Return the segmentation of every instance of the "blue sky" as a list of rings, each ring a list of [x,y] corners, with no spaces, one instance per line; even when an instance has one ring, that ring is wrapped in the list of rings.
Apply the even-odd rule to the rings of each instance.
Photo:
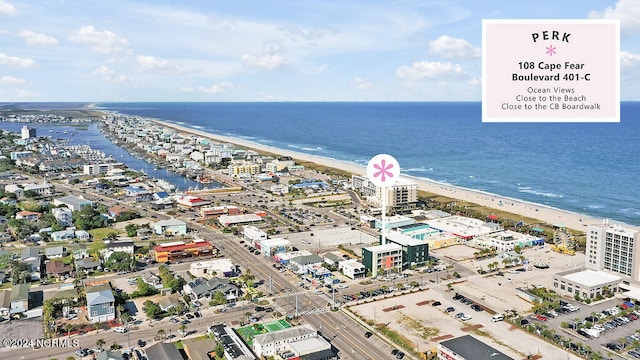
[[[307,1],[212,1],[60,0],[34,1],[0,0],[0,101],[387,101],[479,101],[481,97],[481,19],[568,19],[613,18],[621,20],[621,100],[640,100],[640,0],[601,0],[535,1],[491,0]]]

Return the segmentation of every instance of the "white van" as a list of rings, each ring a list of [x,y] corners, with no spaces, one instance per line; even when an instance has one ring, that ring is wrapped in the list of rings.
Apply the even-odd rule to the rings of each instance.
[[[492,322],[496,322],[501,321],[504,319],[504,316],[500,314],[497,314],[492,317]]]

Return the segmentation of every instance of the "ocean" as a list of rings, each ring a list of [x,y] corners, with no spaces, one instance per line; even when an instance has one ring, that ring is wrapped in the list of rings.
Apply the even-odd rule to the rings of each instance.
[[[620,123],[481,123],[481,102],[404,102],[254,103],[97,103],[96,108],[128,114],[156,118],[211,133],[236,137],[262,144],[366,165],[370,158],[379,153],[388,153],[397,159],[404,174],[546,205],[599,218],[607,218],[640,226],[640,160],[640,102],[622,102]]]

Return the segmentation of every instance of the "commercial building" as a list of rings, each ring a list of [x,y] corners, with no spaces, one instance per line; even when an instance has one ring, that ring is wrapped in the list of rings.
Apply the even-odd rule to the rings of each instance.
[[[163,235],[183,235],[187,233],[187,226],[186,222],[173,218],[165,220],[159,221],[154,224],[154,229],[156,234]]]
[[[366,267],[361,263],[354,259],[348,260],[337,262],[338,266],[338,270],[342,271],[343,275],[349,278],[354,280],[359,279],[366,277]]]
[[[190,264],[189,272],[196,277],[202,277],[208,279],[212,278],[216,276],[223,276],[231,275],[235,270],[235,266],[230,259],[219,259],[204,261],[195,262]]]
[[[482,235],[474,238],[472,241],[472,245],[483,248],[493,248],[500,252],[512,251],[517,246],[521,248],[537,246],[541,246],[544,245],[544,238],[527,234],[520,233],[509,230],[504,230]]]
[[[36,136],[36,129],[25,125],[21,129],[21,138],[24,139],[35,138]]]
[[[221,205],[223,206],[203,207],[200,210],[200,215],[205,218],[214,216],[225,215],[235,215],[243,213],[237,206],[229,205]]]
[[[319,335],[315,329],[308,324],[293,327],[273,332],[269,332],[254,336],[253,341],[253,350],[258,358],[276,356],[285,359],[315,359],[319,360],[336,358],[336,354],[331,351],[331,344]]]
[[[421,240],[415,239],[398,232],[392,232],[386,235],[388,243],[393,243],[402,247],[402,269],[406,269],[415,266],[424,266],[429,259],[428,244]]]
[[[617,224],[609,224],[606,220],[603,224],[589,226],[587,230],[585,256],[585,266],[589,269],[606,271],[621,276],[625,284],[640,285],[640,233],[637,228],[633,228],[629,226],[624,227]]]
[[[156,246],[150,251],[150,255],[155,261],[160,262],[173,261],[188,257],[207,256],[212,254],[213,250],[213,247],[207,240],[197,239],[192,242],[186,243],[181,241],[161,244]]]
[[[231,226],[236,226],[254,224],[260,223],[264,221],[263,218],[255,214],[244,214],[240,215],[221,215],[218,219],[219,224],[226,227]]]
[[[481,359],[502,360],[513,360],[513,358],[488,345],[481,341],[470,335],[463,336],[440,342],[437,348],[437,355],[439,360],[477,360]]]
[[[92,206],[92,201],[87,200],[83,198],[71,195],[67,195],[69,196],[65,196],[58,198],[54,199],[53,204],[55,206],[65,205],[68,208],[73,212],[76,211],[80,211],[83,207],[88,206]]]
[[[453,235],[463,241],[467,241],[479,236],[488,234],[501,229],[496,228],[495,224],[490,225],[481,220],[456,215],[448,217],[423,221],[432,228],[441,232]]]
[[[254,246],[262,241],[267,239],[267,233],[254,226],[243,226],[243,239],[248,242]]]
[[[386,197],[385,201],[388,212],[396,213],[410,211],[416,207],[418,200],[417,196],[418,194],[417,186],[414,182],[400,177],[394,184],[384,187],[378,187],[371,182],[366,177],[353,175],[352,178],[352,186],[354,190],[359,192],[364,199],[371,205],[381,207],[383,202],[383,196]]]
[[[610,294],[615,294],[619,292],[619,288],[622,282],[622,277],[602,271],[596,271],[582,268],[580,269],[572,269],[560,272],[553,275],[553,289],[556,293],[573,297],[578,296],[583,299],[589,299],[593,300],[599,297],[605,297]]]
[[[270,239],[260,241],[260,250],[263,255],[270,257],[275,255],[281,253],[287,252],[291,247],[291,243],[289,240],[280,238]]]
[[[429,249],[437,249],[459,243],[461,239],[449,232],[443,232],[437,229],[430,227],[429,224],[423,223],[417,223],[399,227],[393,230],[403,234],[424,242],[428,244]]]
[[[401,271],[402,267],[402,246],[394,243],[386,243],[388,244],[362,248],[362,262],[368,272],[374,277],[378,276],[382,272],[392,271],[397,272]]]
[[[236,177],[249,177],[260,173],[261,169],[259,164],[243,160],[241,161],[234,161],[228,166],[229,171],[229,175]]]

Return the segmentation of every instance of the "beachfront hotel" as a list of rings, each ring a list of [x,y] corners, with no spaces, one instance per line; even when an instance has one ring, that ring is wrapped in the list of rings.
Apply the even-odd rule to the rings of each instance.
[[[585,267],[594,270],[601,270],[617,274],[623,277],[625,284],[633,283],[640,286],[640,232],[636,229],[615,224],[610,224],[606,222],[601,225],[593,225],[588,227],[587,234],[585,254]]]
[[[386,186],[385,188],[379,187],[369,181],[367,177],[354,175],[352,177],[352,184],[353,190],[359,192],[366,202],[373,206],[381,207],[383,202],[383,196],[386,197],[387,212],[398,213],[409,211],[416,208],[418,200],[418,194],[417,185],[412,181],[401,178],[396,181],[393,185]]]

